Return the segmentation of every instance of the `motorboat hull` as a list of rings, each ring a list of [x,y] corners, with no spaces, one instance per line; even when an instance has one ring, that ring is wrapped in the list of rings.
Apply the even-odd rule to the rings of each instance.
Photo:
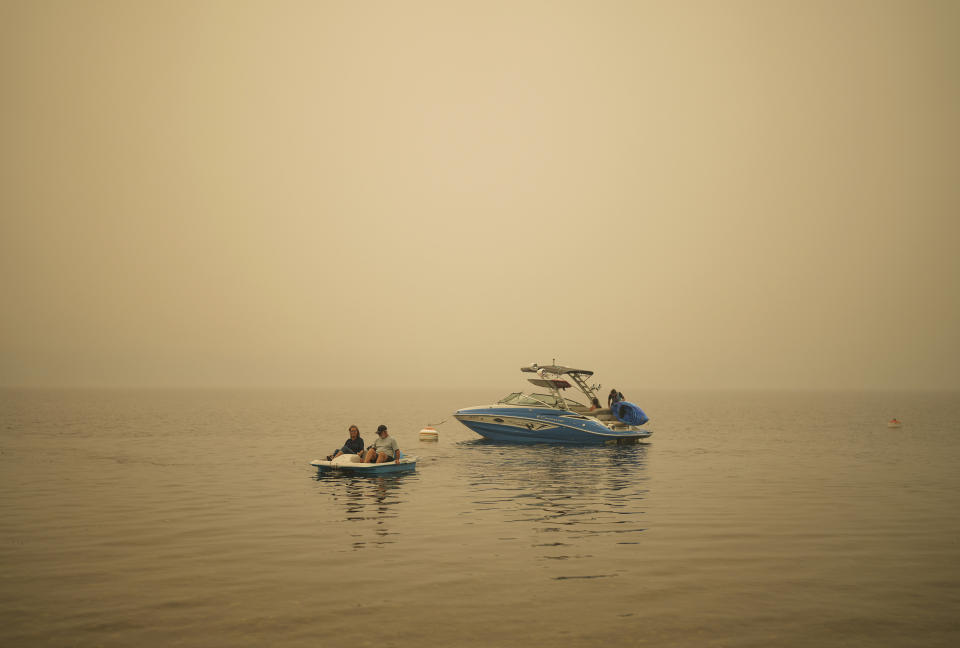
[[[609,427],[592,417],[567,411],[539,408],[515,407],[467,407],[453,414],[462,424],[482,437],[495,441],[528,444],[551,443],[579,445],[618,444],[637,443],[651,436],[653,432],[640,429],[636,426],[614,425]]]
[[[410,457],[402,457],[399,463],[391,461],[383,463],[344,463],[331,461],[317,460],[312,461],[311,465],[317,468],[318,475],[330,473],[340,473],[358,475],[378,475],[394,473],[413,472],[416,468],[416,458]]]

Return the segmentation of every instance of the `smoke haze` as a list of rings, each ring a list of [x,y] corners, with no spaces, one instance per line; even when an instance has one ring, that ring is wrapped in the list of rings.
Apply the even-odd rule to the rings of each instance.
[[[556,361],[595,370],[605,383],[654,388],[960,388],[960,68],[960,4],[953,2],[6,2],[0,3],[0,138],[0,386],[273,387],[348,385],[519,386],[521,364]]]

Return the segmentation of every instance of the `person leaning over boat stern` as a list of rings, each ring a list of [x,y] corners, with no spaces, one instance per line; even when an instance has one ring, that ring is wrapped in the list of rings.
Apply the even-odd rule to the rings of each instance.
[[[352,424],[349,428],[349,437],[342,447],[326,458],[328,462],[343,454],[354,454],[362,456],[364,448],[364,440],[360,437],[358,427]]]
[[[389,461],[394,461],[399,464],[399,449],[397,441],[388,435],[387,425],[379,425],[377,430],[378,438],[368,449],[363,459],[364,463],[385,463]]]
[[[622,393],[615,389],[611,389],[611,391],[608,397],[608,407],[612,407],[617,402],[625,400]]]

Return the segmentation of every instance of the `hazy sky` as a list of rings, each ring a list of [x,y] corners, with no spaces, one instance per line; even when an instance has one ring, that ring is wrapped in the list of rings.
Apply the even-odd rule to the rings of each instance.
[[[603,383],[635,387],[960,388],[960,1],[542,2],[43,1],[0,1],[0,386],[275,386],[372,385],[522,387],[519,365],[553,360],[596,370]]]

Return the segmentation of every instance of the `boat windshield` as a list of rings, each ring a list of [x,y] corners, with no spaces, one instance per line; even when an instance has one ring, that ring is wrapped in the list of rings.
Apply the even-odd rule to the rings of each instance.
[[[545,406],[555,408],[558,406],[556,397],[552,395],[542,394],[527,394],[519,392],[514,392],[499,401],[499,404],[504,404],[530,406]]]
[[[498,404],[504,404],[539,407],[544,406],[552,408],[560,408],[561,406],[558,400],[554,395],[544,394],[527,394],[519,392],[515,392],[510,394],[499,401]],[[581,405],[570,399],[564,399],[566,402],[566,409],[573,405]]]

